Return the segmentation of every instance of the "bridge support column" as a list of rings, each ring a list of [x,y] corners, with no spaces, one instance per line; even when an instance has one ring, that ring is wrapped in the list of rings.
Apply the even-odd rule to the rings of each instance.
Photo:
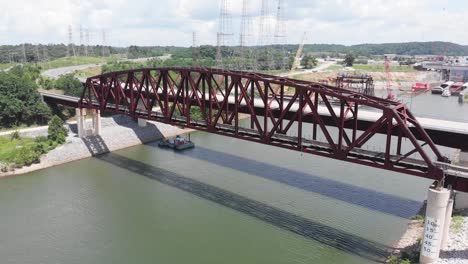
[[[93,135],[100,135],[101,131],[101,121],[100,110],[94,109],[92,111],[92,117],[93,131]]]
[[[76,108],[76,116],[77,124],[78,136],[81,138],[92,135],[99,135],[101,132],[101,123],[100,110],[91,109],[92,119],[92,127],[91,129],[87,129],[86,123],[86,119],[87,109],[84,109]]]
[[[82,138],[86,136],[85,128],[85,125],[86,109],[78,108],[76,108],[76,113],[77,129],[78,135],[81,139]]]
[[[147,120],[139,118],[138,119],[138,126],[141,127],[146,127],[147,125]]]
[[[421,248],[420,261],[421,264],[425,264],[432,263],[438,260],[440,251],[444,237],[445,222],[450,194],[450,190],[443,188],[442,189],[430,188],[428,192],[427,205],[424,229],[424,234]]]
[[[449,231],[452,219],[453,208],[454,206],[454,201],[453,199],[449,199],[447,206],[445,218],[443,233],[443,235],[441,243],[441,249],[446,249],[447,247],[448,240],[449,236]]]

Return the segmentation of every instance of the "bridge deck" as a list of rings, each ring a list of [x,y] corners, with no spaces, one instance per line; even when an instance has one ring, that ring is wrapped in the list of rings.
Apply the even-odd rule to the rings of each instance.
[[[468,123],[420,117],[417,119],[421,125],[437,145],[454,148],[465,150],[468,150]],[[50,93],[42,93],[44,100],[73,107],[78,107],[79,98],[75,97]],[[359,109],[359,127],[364,128],[365,129],[378,119],[380,118],[381,113],[364,109]],[[318,106],[318,113],[322,116],[330,116],[328,109],[324,106]],[[263,110],[259,106],[263,105],[263,100],[256,98],[255,101],[255,106],[260,113]],[[291,116],[298,108],[297,103],[291,107]],[[278,105],[274,100],[271,105],[272,110],[278,109]],[[229,98],[230,105],[234,105],[234,98]],[[338,107],[334,107],[335,113],[339,114],[340,112]],[[313,120],[305,118],[304,122],[312,122]],[[305,109],[305,113],[310,112],[310,109]],[[219,99],[222,99],[220,95]]]

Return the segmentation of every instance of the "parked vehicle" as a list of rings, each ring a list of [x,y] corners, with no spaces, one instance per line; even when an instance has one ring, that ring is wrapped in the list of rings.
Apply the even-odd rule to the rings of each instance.
[[[445,88],[442,93],[442,97],[450,97],[451,95],[450,89],[449,88]]]
[[[453,84],[455,83],[452,81],[448,81],[444,83],[437,87],[432,88],[431,93],[434,94],[442,94],[444,90],[444,89],[449,87]]]
[[[431,86],[430,83],[423,83],[417,82],[412,85],[412,90],[415,91],[427,91],[431,90]]]
[[[464,84],[463,82],[456,82],[449,87],[449,88],[451,95],[459,95],[459,94],[462,90],[462,88]]]
[[[463,91],[468,88],[468,82],[466,83],[464,83],[462,87],[462,91]]]

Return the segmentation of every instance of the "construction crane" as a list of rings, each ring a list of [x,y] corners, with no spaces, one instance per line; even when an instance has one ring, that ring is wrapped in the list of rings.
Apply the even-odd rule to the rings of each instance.
[[[395,94],[394,96],[393,90],[391,86],[390,66],[390,61],[388,57],[386,56],[384,56],[384,64],[386,76],[386,85],[387,95],[387,99],[392,100],[396,99],[395,98]]]
[[[304,32],[302,39],[297,51],[291,68],[289,73],[292,73],[299,65],[299,64],[303,49],[306,38],[306,32]],[[274,95],[277,95],[280,89],[280,87],[276,87],[276,88],[272,90]],[[272,103],[274,98],[271,98],[269,102],[269,106]],[[284,76],[289,76],[287,75],[286,75]]]
[[[306,32],[304,32],[301,42],[297,51],[291,68],[290,73],[297,69],[299,65],[299,64],[303,49],[306,38]]]

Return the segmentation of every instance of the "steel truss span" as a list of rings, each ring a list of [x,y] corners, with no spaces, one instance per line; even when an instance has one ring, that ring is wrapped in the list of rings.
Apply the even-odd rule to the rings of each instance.
[[[173,68],[149,68],[107,73],[87,79],[79,104],[79,108],[88,108],[99,109],[103,112],[111,112],[125,114],[137,118],[147,119],[284,148],[388,170],[422,177],[449,184],[455,189],[468,191],[468,184],[466,179],[450,175],[444,177],[444,172],[439,163],[450,163],[439,151],[431,139],[405,105],[395,102],[350,91],[323,84],[256,73],[203,68]],[[364,118],[360,112],[361,106],[376,112],[381,116],[370,126],[364,129],[358,127],[358,118]],[[372,143],[383,144],[371,150],[366,144],[375,137],[382,137]],[[250,122],[241,122],[241,117],[250,117]]]

